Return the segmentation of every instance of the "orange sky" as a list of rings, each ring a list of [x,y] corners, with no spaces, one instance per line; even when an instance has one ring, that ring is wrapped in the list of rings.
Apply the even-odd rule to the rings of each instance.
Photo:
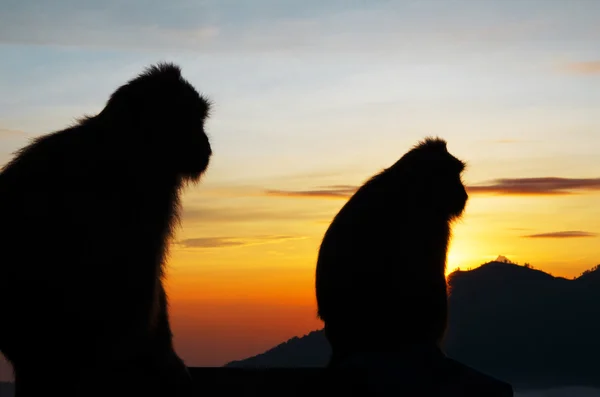
[[[269,189],[253,188],[247,185],[242,188],[212,188],[208,177],[206,183],[186,194],[183,204],[200,205],[225,211],[221,216],[206,210],[207,220],[189,210],[176,239],[182,243],[193,236],[196,247],[173,246],[169,284],[177,346],[182,355],[193,365],[218,365],[259,353],[293,336],[304,334],[322,326],[315,316],[314,283],[314,268],[320,240],[330,220],[345,202],[345,198],[266,195],[263,190],[274,190],[279,187],[276,180],[269,181]],[[600,211],[597,205],[600,195],[594,190],[553,195],[543,192],[528,195],[508,194],[511,190],[481,193],[475,191],[470,196],[465,216],[456,224],[448,261],[448,269],[475,267],[500,255],[522,264],[526,262],[558,276],[573,277],[600,262],[597,239],[594,234],[560,238],[561,234],[535,237],[524,237],[549,231],[599,230]],[[312,185],[353,185],[364,179],[365,175],[338,179],[334,184],[331,176],[312,176]],[[299,182],[292,176],[278,183],[289,187],[290,192]],[[570,208],[571,213],[559,217],[555,215]],[[298,175],[297,180],[306,182],[304,176]]]

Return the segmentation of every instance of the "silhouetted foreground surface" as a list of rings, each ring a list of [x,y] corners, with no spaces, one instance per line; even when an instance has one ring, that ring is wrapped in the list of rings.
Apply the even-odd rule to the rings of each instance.
[[[565,388],[560,388],[543,390],[519,391],[515,391],[515,397],[596,397],[600,396],[600,389],[581,387],[569,387]],[[0,382],[0,397],[13,397],[14,388],[11,384]],[[292,391],[293,394],[287,393],[287,385],[279,384],[275,381],[278,388],[277,392],[279,397],[286,397],[284,396],[299,394]],[[211,385],[210,383],[203,388],[204,392],[199,393],[198,396],[223,395],[217,390],[208,393],[206,390]],[[303,397],[315,396],[319,396],[318,391],[311,394],[307,394]],[[244,383],[245,375],[237,377],[240,382]],[[50,392],[47,395],[54,395],[60,397],[60,393]],[[223,383],[224,376],[217,379],[218,383]],[[244,387],[239,387],[235,390],[244,390]],[[301,386],[301,391],[309,387]],[[311,387],[315,385],[310,384]]]
[[[0,397],[12,397],[14,394],[14,384],[7,382],[0,382]]]
[[[354,369],[296,368],[260,369],[225,368],[190,368],[190,372],[198,388],[197,395],[228,395],[251,396],[316,396],[320,395],[333,396],[351,396],[388,395],[387,391],[383,394],[375,394],[369,386],[376,377],[367,375],[367,372]],[[488,380],[481,380],[480,384],[471,384],[468,389],[462,389],[460,385],[464,379],[452,379],[448,381],[457,385],[452,389],[448,389],[443,383],[449,380],[439,378],[440,385],[433,384],[425,377],[416,379],[406,372],[398,377],[401,382],[408,381],[401,390],[406,396],[489,397],[496,397],[512,396],[512,391],[508,385],[505,389],[498,390],[498,394],[483,394],[479,391],[486,388]],[[397,395],[398,389],[391,388],[389,395]],[[444,390],[439,393],[434,391],[438,386]],[[451,371],[447,374],[452,376]]]
[[[189,368],[190,372],[197,386],[197,395],[277,396],[279,397],[288,396],[337,395],[366,395],[366,377],[357,370],[341,370],[326,372],[325,368],[283,369],[285,368],[269,369],[215,368]]]
[[[582,386],[600,387],[600,344],[597,339],[600,334],[600,269],[593,270],[573,280],[555,277],[541,271],[512,264],[492,262],[474,270],[457,272],[449,279],[451,290],[449,300],[450,319],[445,349],[448,356],[476,369],[512,384],[515,389],[528,389],[549,388],[575,385]],[[294,338],[262,354],[243,360],[230,363],[226,367],[322,367],[326,365],[330,354],[330,348],[322,332],[315,331],[301,338]]]

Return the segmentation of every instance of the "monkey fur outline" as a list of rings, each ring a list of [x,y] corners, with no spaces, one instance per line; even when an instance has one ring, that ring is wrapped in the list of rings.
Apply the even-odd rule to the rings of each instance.
[[[0,173],[1,262],[0,267],[0,350],[13,365],[17,397],[46,395],[48,386],[60,382],[63,396],[101,396],[110,395],[179,396],[190,395],[192,383],[184,363],[174,351],[168,317],[167,298],[162,282],[168,244],[179,218],[181,189],[189,182],[197,183],[208,166],[213,151],[203,128],[211,106],[182,75],[179,67],[169,63],[158,63],[117,89],[99,114],[85,117],[66,129],[40,137],[19,151]]]
[[[325,333],[333,349],[332,362],[342,353],[359,350],[394,350],[394,344],[439,342],[444,336],[447,318],[447,297],[445,273],[447,251],[451,233],[451,223],[463,214],[468,197],[460,176],[466,165],[449,153],[444,140],[437,138],[427,138],[409,151],[394,164],[371,178],[361,186],[337,214],[326,232],[320,247],[316,269],[316,294],[319,318],[325,322]]]

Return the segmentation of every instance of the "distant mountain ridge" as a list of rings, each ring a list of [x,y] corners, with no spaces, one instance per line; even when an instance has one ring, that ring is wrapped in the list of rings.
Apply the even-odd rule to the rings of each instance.
[[[472,270],[464,271],[458,270],[449,275],[449,323],[445,346],[446,353],[451,357],[482,371],[511,383],[518,388],[542,388],[574,385],[600,387],[600,266],[596,266],[575,279],[556,277],[528,265],[522,266],[514,264],[504,258],[501,262],[493,261]],[[330,347],[321,329],[299,338],[295,337],[259,355],[243,360],[228,363],[225,367],[320,367],[326,365],[330,354]]]

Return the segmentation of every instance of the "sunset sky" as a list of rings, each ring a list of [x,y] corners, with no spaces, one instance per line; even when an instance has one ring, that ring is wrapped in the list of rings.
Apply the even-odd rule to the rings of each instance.
[[[433,134],[446,138],[450,152],[469,163],[465,178],[471,197],[463,220],[456,225],[447,269],[475,267],[500,255],[564,277],[573,277],[600,262],[600,88],[600,0],[421,0],[417,1],[347,0],[173,0],[169,1],[63,0],[3,0],[0,5],[0,165],[33,137],[65,127],[81,115],[99,113],[112,90],[160,59],[179,63],[186,78],[214,102],[214,113],[206,126],[214,149],[213,161],[201,185],[185,190],[183,222],[171,251],[168,284],[177,349],[190,366],[217,365],[256,354],[287,339],[322,327],[316,316],[313,283],[318,245],[330,221],[356,186],[397,159],[421,138]],[[9,370],[0,366],[0,377]]]

